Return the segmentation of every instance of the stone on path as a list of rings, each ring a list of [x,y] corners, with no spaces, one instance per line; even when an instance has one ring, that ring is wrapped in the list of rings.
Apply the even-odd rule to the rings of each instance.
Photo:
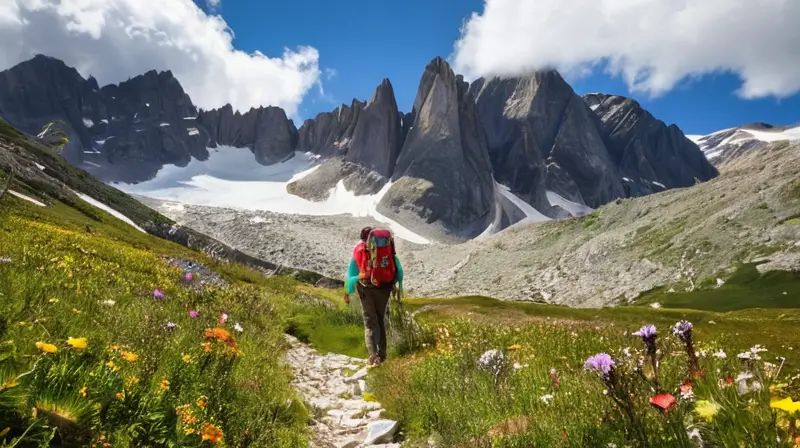
[[[380,403],[364,400],[363,393],[368,390],[366,360],[333,353],[322,355],[312,348],[291,336],[285,335],[292,348],[285,354],[286,362],[295,370],[292,382],[298,393],[310,406],[315,417],[311,426],[313,436],[309,447],[316,448],[353,448],[372,447],[399,448],[400,444],[392,443],[398,426],[397,422],[381,418],[382,410]],[[346,372],[357,372],[348,377]]]

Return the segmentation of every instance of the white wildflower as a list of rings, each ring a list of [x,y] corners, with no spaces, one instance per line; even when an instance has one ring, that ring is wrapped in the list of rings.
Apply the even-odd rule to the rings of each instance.
[[[724,352],[725,351],[721,349],[711,355],[714,357],[720,359],[725,359],[727,358],[727,354]]]
[[[242,333],[243,332],[243,328],[238,322],[233,325],[233,329],[238,333]]]
[[[101,302],[104,305],[109,306],[113,306],[117,303],[113,300],[108,299]]]
[[[544,403],[549,405],[552,401],[554,398],[555,397],[551,394],[547,394],[540,397],[540,400]]]

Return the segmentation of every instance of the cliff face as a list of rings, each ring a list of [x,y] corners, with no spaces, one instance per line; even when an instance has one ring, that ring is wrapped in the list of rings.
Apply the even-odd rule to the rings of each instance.
[[[491,164],[483,130],[477,119],[475,102],[465,82],[455,75],[444,60],[437,58],[428,65],[423,74],[412,112],[414,119],[400,153],[393,177],[393,184],[378,205],[379,211],[418,231],[425,231],[434,223],[438,233],[453,237],[469,238],[481,233],[494,218],[494,185],[491,173]]]

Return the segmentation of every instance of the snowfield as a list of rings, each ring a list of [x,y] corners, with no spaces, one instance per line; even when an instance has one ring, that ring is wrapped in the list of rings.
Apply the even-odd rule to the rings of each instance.
[[[103,203],[89,196],[79,192],[73,191],[76,195],[86,202],[92,205],[105,211],[120,220],[132,226],[141,232],[146,233],[143,229],[138,226],[130,219],[126,216]]]
[[[297,152],[288,161],[268,166],[256,163],[251,149],[220,146],[215,149],[209,149],[210,157],[205,162],[194,159],[184,169],[170,164],[162,168],[154,179],[136,184],[116,183],[115,187],[125,192],[162,200],[186,204],[300,215],[327,216],[346,214],[358,217],[368,216],[388,225],[398,237],[417,244],[429,244],[429,240],[378,213],[375,207],[392,184],[388,184],[376,194],[357,196],[346,189],[341,181],[332,189],[326,201],[314,202],[289,194],[285,188],[288,184],[305,176],[317,169],[318,155]]]

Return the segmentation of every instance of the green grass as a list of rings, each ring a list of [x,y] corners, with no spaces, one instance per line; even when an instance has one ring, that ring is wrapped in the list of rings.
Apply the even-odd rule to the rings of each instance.
[[[115,446],[206,446],[200,435],[205,428],[220,427],[224,446],[269,446],[298,447],[306,445],[307,413],[289,384],[290,371],[280,360],[286,347],[283,337],[300,283],[288,278],[268,278],[240,265],[213,262],[202,254],[139,232],[95,208],[90,215],[60,202],[41,208],[11,196],[0,200],[0,256],[11,260],[0,264],[0,422],[0,433],[7,444],[25,434],[16,446],[38,446],[49,443],[78,447],[105,440]],[[228,288],[185,286],[181,271],[160,260],[162,254],[196,260],[219,272],[231,283]],[[223,328],[235,339],[236,351],[227,343],[205,337],[206,329]],[[67,338],[86,338],[86,349],[72,348]],[[164,292],[165,300],[155,301],[152,294],[157,287]],[[39,343],[53,344],[57,353],[45,353]],[[229,322],[221,326],[217,317],[224,312],[230,316]],[[187,310],[200,310],[200,317],[192,319]],[[240,335],[232,327],[237,322],[245,329]],[[179,324],[177,329],[167,330],[167,322]],[[188,420],[180,422],[181,411]]]
[[[800,308],[800,272],[774,271],[761,274],[753,264],[741,265],[721,287],[707,286],[701,289],[689,292],[685,291],[669,292],[667,287],[663,287],[642,295],[636,302],[642,304],[650,304],[656,302],[667,308],[689,308],[712,311],[729,311],[751,309],[755,308],[794,309]]]

